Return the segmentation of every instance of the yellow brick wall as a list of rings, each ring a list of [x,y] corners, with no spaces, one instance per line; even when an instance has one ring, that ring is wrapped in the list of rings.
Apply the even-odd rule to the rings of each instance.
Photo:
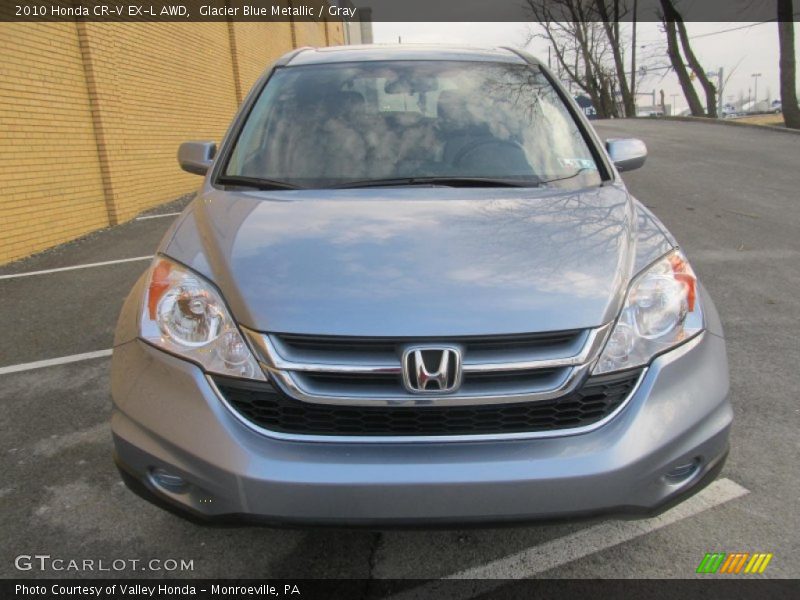
[[[117,222],[125,221],[148,207],[170,200],[195,188],[198,184],[198,178],[180,170],[175,158],[178,145],[188,139],[221,139],[238,105],[235,92],[233,66],[226,23],[81,23],[86,28],[94,83],[90,81],[90,90],[98,97],[97,110],[102,126],[102,138],[98,141],[105,151],[110,187],[106,190]]]
[[[324,22],[312,21],[299,21],[294,23],[296,43],[298,47],[309,46],[319,47],[328,45],[326,42],[326,30]]]
[[[73,23],[3,23],[0,27],[0,263],[24,256],[105,226],[108,222],[99,162],[76,28]]]
[[[344,44],[344,29],[341,21],[326,21],[325,25],[327,29],[328,37],[328,45],[331,46],[340,45]]]
[[[289,22],[268,23],[256,22],[232,22],[231,26],[236,50],[235,55],[238,66],[240,88],[244,97],[256,81],[264,72],[266,67],[292,47],[292,28]]]
[[[175,159],[180,141],[205,139],[220,140],[244,95],[270,62],[294,46],[340,44],[343,38],[341,22],[258,23],[110,23],[69,22],[9,24],[0,27],[0,264],[75,238],[96,229],[126,221],[146,209],[195,190],[200,178],[181,172]]]

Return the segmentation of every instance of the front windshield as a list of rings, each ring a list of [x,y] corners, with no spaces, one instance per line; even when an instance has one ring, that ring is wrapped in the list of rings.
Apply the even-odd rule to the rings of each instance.
[[[277,68],[255,104],[240,134],[224,173],[225,177],[280,182],[299,187],[338,187],[397,179],[437,179],[476,178],[529,186],[551,185],[581,187],[600,184],[597,165],[577,125],[554,88],[538,68],[528,65],[482,62],[424,61],[384,61]]]

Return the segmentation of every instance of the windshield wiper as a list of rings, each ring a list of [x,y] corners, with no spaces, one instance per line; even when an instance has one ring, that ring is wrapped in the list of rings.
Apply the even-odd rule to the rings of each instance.
[[[540,183],[539,179],[529,180],[522,180],[495,178],[467,177],[441,176],[440,177],[428,176],[424,177],[388,178],[382,179],[356,180],[330,186],[327,189],[339,189],[423,185],[438,185],[452,187],[538,187]],[[285,190],[306,189],[300,186],[277,180],[244,176],[222,175],[217,178],[217,183],[228,185],[248,187],[260,190]]]
[[[299,186],[281,181],[254,177],[225,175],[217,177],[217,182],[222,184],[249,187],[261,190],[286,190],[303,189]]]
[[[530,180],[522,180],[495,178],[469,177],[443,176],[428,176],[424,177],[390,178],[385,179],[357,180],[331,186],[334,189],[362,188],[367,187],[380,187],[422,185],[439,185],[453,187],[538,187],[540,183],[538,179]]]

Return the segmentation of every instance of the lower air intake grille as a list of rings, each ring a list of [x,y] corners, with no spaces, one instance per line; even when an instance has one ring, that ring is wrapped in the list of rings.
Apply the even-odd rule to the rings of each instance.
[[[586,426],[600,421],[620,406],[633,390],[641,374],[641,370],[588,378],[582,387],[570,394],[554,400],[519,403],[454,406],[378,406],[372,407],[313,404],[293,399],[268,384],[214,376],[215,384],[228,403],[243,417],[259,427],[275,432],[304,435],[345,436],[433,436],[519,433],[564,430]]]

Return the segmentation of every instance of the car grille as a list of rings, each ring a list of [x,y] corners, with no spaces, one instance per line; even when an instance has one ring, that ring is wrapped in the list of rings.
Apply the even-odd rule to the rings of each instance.
[[[269,334],[244,330],[276,387],[295,399],[309,403],[371,406],[410,403],[418,399],[417,393],[403,377],[403,357],[405,352],[420,348],[450,347],[456,349],[461,358],[461,374],[456,390],[436,397],[437,406],[522,402],[554,399],[572,391],[585,376],[603,341],[607,327],[597,329],[486,336],[457,336],[450,338],[371,338]]]
[[[579,388],[557,399],[543,401],[461,406],[347,406],[327,404],[314,404],[293,399],[271,384],[214,376],[213,380],[222,397],[240,416],[258,427],[277,433],[325,436],[427,436],[484,435],[556,431],[584,427],[597,423],[610,415],[623,404],[635,388],[642,373],[640,369],[621,373],[587,378]]]

